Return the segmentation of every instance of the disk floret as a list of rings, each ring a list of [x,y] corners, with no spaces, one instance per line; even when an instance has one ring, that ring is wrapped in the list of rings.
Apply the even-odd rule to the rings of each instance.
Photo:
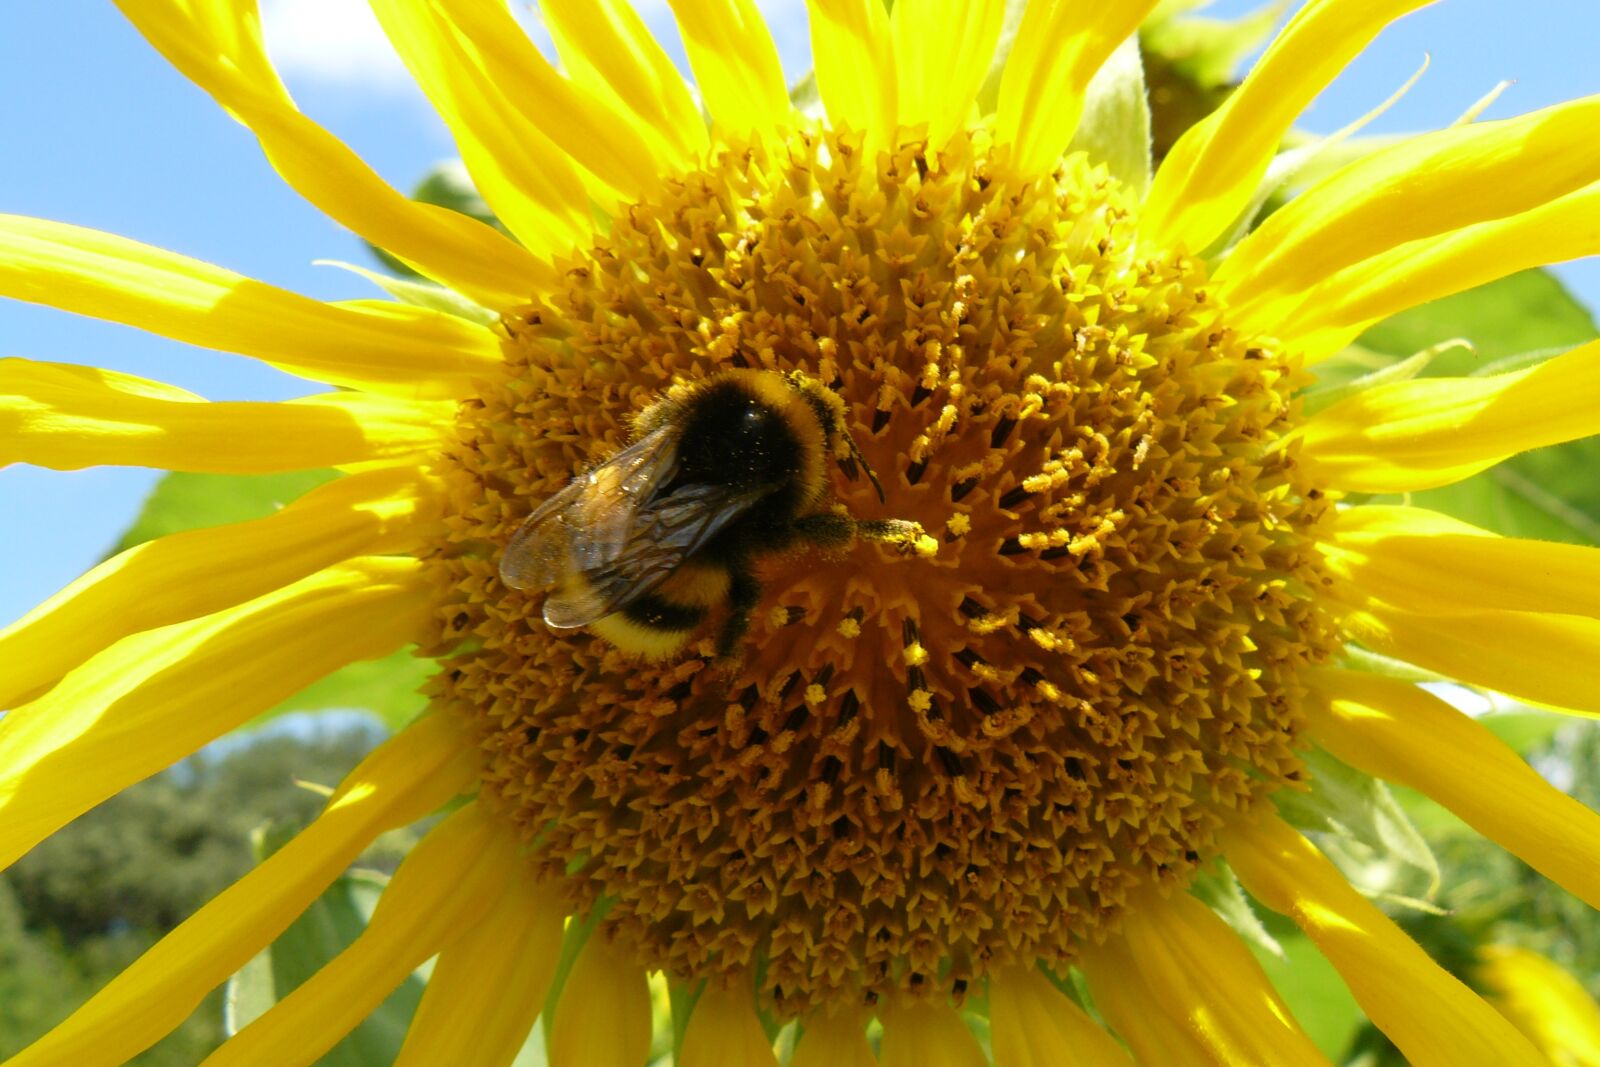
[[[605,243],[565,264],[567,284],[505,319],[506,374],[463,407],[449,465],[455,517],[432,565],[452,594],[440,617],[435,701],[470,714],[483,736],[486,789],[582,911],[605,905],[603,928],[647,965],[684,979],[760,979],[766,1001],[781,1015],[903,991],[958,997],[998,965],[1068,962],[1079,942],[1108,930],[1135,889],[1183,886],[1209,857],[1223,819],[1298,780],[1299,673],[1334,647],[1314,599],[1326,583],[1309,545],[1329,506],[1297,473],[1290,443],[1298,369],[1281,352],[1231,331],[1194,259],[1137,244],[1130,198],[1103,170],[1071,155],[1045,180],[1017,182],[980,134],[957,137],[944,152],[864,153],[855,135],[814,132],[724,155],[715,169],[666,182],[662,196],[616,217]],[[883,484],[883,502],[851,457],[834,457],[833,501],[852,516],[919,523],[926,545],[853,544],[764,559],[742,659],[718,661],[709,630],[679,656],[645,663],[584,632],[553,633],[541,623],[538,598],[498,582],[495,558],[531,507],[628,442],[633,418],[673,384],[737,367],[804,373],[844,401],[850,438]]]

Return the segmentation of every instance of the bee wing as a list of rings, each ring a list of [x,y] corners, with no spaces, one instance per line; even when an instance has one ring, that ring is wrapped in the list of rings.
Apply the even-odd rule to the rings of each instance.
[[[545,602],[544,620],[555,628],[575,628],[595,621],[623,608],[663,583],[687,557],[705,545],[714,535],[775,488],[771,486],[742,489],[713,485],[682,486],[639,510],[629,537],[619,552],[598,566],[581,571],[585,582],[571,589],[563,588]]]
[[[615,456],[577,478],[533,511],[517,530],[500,558],[499,573],[505,584],[520,590],[546,589],[559,584],[565,576],[603,567],[623,549],[632,535],[639,510],[657,488],[677,472],[677,430],[665,426],[618,452]]]

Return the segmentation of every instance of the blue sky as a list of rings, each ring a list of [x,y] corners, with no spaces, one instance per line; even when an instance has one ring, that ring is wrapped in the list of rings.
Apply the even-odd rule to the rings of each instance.
[[[6,5],[0,51],[0,212],[34,215],[105,229],[213,262],[266,281],[327,299],[376,295],[356,278],[311,263],[320,257],[366,263],[360,244],[288,190],[264,162],[252,138],[150,50],[107,0],[54,0]],[[1487,114],[1500,118],[1600,90],[1592,43],[1600,37],[1600,6],[1581,0],[1552,0],[1512,5],[1500,0],[1446,0],[1393,26],[1307,113],[1302,124],[1315,132],[1335,129],[1385,98],[1431,53],[1431,69],[1409,96],[1371,127],[1375,131],[1418,130],[1448,123],[1503,78],[1516,82]],[[262,0],[270,47],[301,107],[343,137],[395,185],[408,188],[433,162],[454,154],[447,135],[373,32],[362,0]],[[0,473],[0,626],[16,618],[100,558],[136,512],[156,473],[106,467],[64,474],[15,465]],[[246,359],[194,349],[128,330],[22,304],[0,301],[0,355],[94,363],[176,384],[213,399],[280,399],[315,389]],[[796,0],[765,2],[791,74],[807,68],[803,5]],[[1563,275],[1591,308],[1600,307],[1600,263],[1593,259],[1563,269]],[[662,0],[635,0],[642,12],[678,47]],[[1221,0],[1212,10],[1233,15],[1257,6],[1241,0]]]

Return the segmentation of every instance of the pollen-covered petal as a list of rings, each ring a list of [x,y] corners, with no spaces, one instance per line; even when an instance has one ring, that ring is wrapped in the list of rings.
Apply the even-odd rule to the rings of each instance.
[[[1226,231],[1250,202],[1283,137],[1304,108],[1391,21],[1433,0],[1311,0],[1286,24],[1240,85],[1216,111],[1193,126],[1178,140],[1157,171],[1142,212],[1141,237],[1157,245],[1200,251]]]
[[[1461,817],[1465,822],[1592,906],[1600,908],[1600,815],[1552,786],[1487,728],[1440,699],[1414,685],[1361,672],[1326,670],[1315,675],[1309,708],[1311,735],[1335,757],[1369,774],[1423,792]]]
[[[447,314],[418,307],[328,304],[246,278],[222,268],[116,236],[47,220],[0,214],[0,295],[133,326],[197,346],[250,356],[312,380],[415,398],[454,398],[468,394],[473,378],[492,373],[500,357],[496,338],[488,329]]]
[[[880,0],[809,0],[810,30],[817,88],[833,127],[865,131],[868,145],[890,137],[897,124],[897,83],[888,12]]]
[[[1480,378],[1430,378],[1376,385],[1332,405],[1306,422],[1299,456],[1320,483],[1348,491],[1385,493],[1419,490],[1457,482],[1520,452],[1600,433],[1600,414],[1592,399],[1600,393],[1600,342],[1592,342],[1526,370]]]
[[[1373,598],[1342,618],[1345,632],[1372,650],[1468,684],[1482,686],[1533,703],[1587,715],[1600,715],[1600,619],[1520,611],[1467,611],[1445,614],[1407,611]]]
[[[551,34],[567,74],[578,85],[607,100],[667,156],[686,162],[702,159],[709,145],[709,135],[703,117],[678,70],[627,0],[540,0],[539,11]]]
[[[235,0],[117,0],[119,8],[156,49],[258,137],[270,162],[289,185],[330,218],[417,268],[420,272],[467,295],[488,308],[526,301],[527,295],[555,278],[550,268],[497,230],[461,213],[410,199],[384,182],[359,156],[297,109],[273,71],[262,46],[254,3]]]
[[[791,107],[777,48],[754,0],[670,0],[700,92],[716,127],[726,140],[767,134],[788,126]]]
[[[0,633],[0,709],[30,700],[86,659],[128,635],[204,616],[264,595],[355,555],[388,553],[410,547],[440,515],[438,489],[415,468],[384,468],[343,477],[313,490],[271,516],[228,526],[184,531],[137,545],[98,565]]]
[[[1600,119],[1600,97],[1589,97],[1507,120],[1466,124],[1415,136],[1367,155],[1297,195],[1234,248],[1212,277],[1235,313],[1292,307],[1331,274],[1401,244],[1528,211],[1600,179],[1600,148],[1592,134]]]
[[[1326,1066],[1328,1062],[1294,1021],[1255,958],[1222,919],[1197,900],[1181,892],[1165,899],[1149,890],[1127,912],[1120,934],[1097,946],[1086,946],[1081,962],[1097,1004],[1143,1063],[1156,1063],[1190,1059],[1198,1063]],[[1170,1025],[1147,1029],[1146,1022],[1152,1014],[1165,1016]]]
[[[438,956],[394,1067],[505,1067],[516,1058],[545,1000],[560,954],[565,911],[556,888],[525,871],[511,870],[504,897],[476,925],[445,946]]]
[[[778,1060],[755,1011],[753,986],[749,983],[730,988],[715,984],[708,986],[695,1003],[684,1034],[680,1062],[687,1067],[777,1067]]]
[[[60,471],[99,465],[141,466],[172,470],[243,474],[307,469],[403,457],[439,447],[447,434],[454,405],[445,402],[405,400],[357,392],[328,393],[285,402],[209,402],[183,390],[127,374],[87,366],[0,358],[0,464],[27,463]]]
[[[1114,4],[1059,3],[1054,0],[1029,0],[1002,74],[996,113],[997,141],[1012,144],[1012,166],[1025,176],[1043,172],[1053,167],[1073,137],[1082,111],[1085,89],[1099,68],[1124,39],[1134,33],[1157,0],[1123,0]]]
[[[1309,364],[1337,352],[1369,326],[1394,313],[1525,270],[1600,253],[1600,181],[1524,212],[1468,226],[1440,237],[1419,239],[1384,251],[1324,279],[1289,309],[1241,312],[1234,320],[1240,327],[1268,333],[1299,350]]]
[[[1475,976],[1486,998],[1559,1067],[1589,1067],[1600,1062],[1600,1008],[1579,980],[1546,957],[1525,948],[1508,945],[1490,945],[1479,949]]]
[[[1236,822],[1225,843],[1225,854],[1244,887],[1264,905],[1293,919],[1341,975],[1365,1013],[1414,1065],[1492,1064],[1537,1064],[1541,1056],[1515,1028],[1467,987],[1436,964],[1412,939],[1351,887],[1337,869],[1306,839],[1275,815],[1263,814]]]
[[[0,870],[79,814],[118,791],[166,767],[345,663],[384,655],[422,636],[433,596],[418,563],[410,558],[370,557],[333,567],[234,608],[122,639],[69,673],[43,697],[9,711],[0,722]]]
[[[514,880],[529,877],[515,832],[475,801],[446,818],[409,852],[382,893],[367,927],[350,946],[229,1040],[203,1062],[208,1067],[267,1064],[284,1067],[313,1063],[374,1009],[419,965],[449,944],[477,919],[492,911]]]
[[[1073,1001],[1055,987],[1036,969],[1016,968],[990,979],[989,1012],[995,1067],[1133,1067],[1133,1060],[1122,1046]]]
[[[832,1013],[820,1012],[806,1020],[802,1036],[789,1063],[789,1067],[876,1067],[877,1061],[866,1035],[865,1014],[848,1010],[839,1010]]]
[[[345,779],[320,816],[259,865],[180,924],[57,1027],[8,1062],[8,1067],[47,1067],[64,1064],[88,1067],[121,1065],[177,1027],[211,991],[279,936],[380,833],[415,822],[470,786],[477,776],[477,754],[456,716],[444,712],[419,720],[369,754]]]
[[[587,190],[571,160],[525,115],[490,72],[477,45],[431,5],[407,0],[371,0],[370,4],[395,49],[450,130],[473,182],[493,212],[521,242],[547,260],[589,243],[595,227]],[[553,101],[540,101],[547,110],[557,106]],[[522,35],[513,22],[511,32]]]
[[[895,4],[889,15],[897,84],[897,104],[900,126],[915,127],[926,123],[929,148],[937,152],[957,129],[965,125],[977,93],[989,71],[1004,20],[1005,0],[906,0]]]
[[[879,1060],[881,1067],[987,1067],[987,1060],[981,1047],[956,1010],[944,1004],[906,999],[886,1006],[878,1012],[883,1029]]]
[[[564,983],[549,1028],[550,1067],[637,1067],[648,1059],[652,1026],[650,994],[644,969],[597,933],[588,938]]]
[[[1556,613],[1600,617],[1600,548],[1500,536],[1452,517],[1418,507],[1367,505],[1340,510],[1330,536],[1320,545],[1331,571],[1349,580],[1352,587],[1408,611],[1442,613],[1488,609]]]

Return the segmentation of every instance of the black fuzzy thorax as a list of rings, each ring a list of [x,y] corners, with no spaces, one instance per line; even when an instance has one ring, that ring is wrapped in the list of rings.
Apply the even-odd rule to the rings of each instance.
[[[802,447],[786,415],[736,381],[718,381],[707,386],[685,403],[683,431],[679,441],[678,471],[666,493],[681,485],[711,484],[743,490],[771,486],[773,490],[706,546],[706,552],[773,547],[787,540],[804,491],[797,479],[802,466]]]

